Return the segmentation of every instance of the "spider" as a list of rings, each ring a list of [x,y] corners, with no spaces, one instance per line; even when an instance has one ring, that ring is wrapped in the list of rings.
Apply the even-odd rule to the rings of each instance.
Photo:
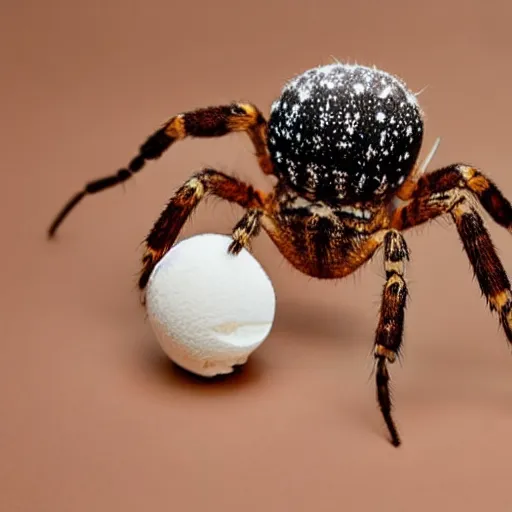
[[[418,163],[424,128],[423,114],[416,97],[401,79],[377,68],[336,62],[306,70],[286,82],[279,97],[272,103],[268,120],[254,104],[237,102],[183,112],[171,118],[141,144],[139,154],[115,174],[90,182],[66,204],[50,226],[48,236],[53,237],[62,221],[84,197],[124,182],[142,169],[146,161],[157,159],[174,143],[187,137],[218,137],[237,132],[245,132],[252,142],[262,172],[277,179],[269,194],[211,167],[195,173],[177,189],[144,240],[144,251],[138,283],[142,296],[153,268],[172,247],[186,221],[203,198],[213,195],[241,206],[245,212],[234,227],[229,252],[236,256],[263,229],[287,261],[300,272],[318,279],[338,279],[352,274],[383,248],[385,277],[374,343],[376,398],[393,446],[400,446],[401,439],[392,415],[388,366],[400,355],[408,291],[404,272],[410,255],[402,232],[441,216],[451,216],[490,310],[496,313],[507,338],[512,344],[512,296],[509,280],[478,210],[482,206],[498,224],[512,230],[512,206],[494,183],[477,168],[460,162],[424,174]]]

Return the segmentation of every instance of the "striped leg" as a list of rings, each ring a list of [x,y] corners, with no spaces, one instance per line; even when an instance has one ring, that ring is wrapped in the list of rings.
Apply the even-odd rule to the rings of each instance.
[[[234,104],[203,108],[177,115],[173,117],[147,139],[140,147],[138,155],[132,159],[128,166],[119,170],[114,174],[87,183],[83,189],[75,194],[65,205],[54,219],[48,231],[48,237],[53,237],[62,222],[86,195],[94,194],[124,182],[142,169],[147,161],[158,159],[174,142],[189,137],[206,138],[223,136],[235,132],[246,132],[252,141],[260,167],[265,174],[273,174],[273,169],[267,149],[266,138],[267,122],[260,111],[253,104],[243,103],[232,103]]]
[[[409,186],[400,192],[403,199],[413,199],[412,203],[398,209],[395,213],[392,225],[398,229],[406,229],[430,220],[434,215],[428,210],[437,206],[431,201],[434,197],[438,205],[445,194],[452,194],[456,191],[467,192],[472,195],[475,200],[479,202],[496,223],[512,232],[512,205],[502,194],[497,185],[476,168],[461,164],[455,164],[424,175],[419,179],[414,187]]]
[[[458,230],[459,235],[472,266],[482,292],[486,298],[491,311],[496,311],[501,325],[510,343],[512,343],[512,295],[509,278],[497,254],[492,241],[480,215],[467,201],[461,201],[450,211]]]
[[[465,165],[457,164],[420,177],[409,203],[395,210],[391,224],[394,229],[403,230],[419,225],[440,215],[450,213],[455,223],[461,240],[470,261],[481,290],[486,299],[491,310],[497,312],[501,325],[510,343],[512,343],[512,295],[509,278],[496,252],[495,247],[480,215],[472,204],[479,202],[494,220],[503,227],[512,232],[512,206],[492,181],[476,169]]]
[[[251,239],[259,234],[261,228],[261,224],[260,220],[263,213],[261,209],[253,208],[248,210],[239,222],[235,226],[233,230],[233,241],[229,248],[229,252],[233,254],[239,254],[243,248],[247,248]]]
[[[402,344],[402,340],[407,293],[407,286],[404,278],[405,262],[409,260],[409,255],[406,243],[402,235],[398,231],[392,230],[385,235],[384,242],[384,264],[386,276],[386,282],[383,289],[379,323],[376,331],[374,355],[377,362],[376,373],[377,399],[387,427],[391,437],[391,441],[394,446],[399,446],[401,442],[399,434],[391,414],[392,405],[389,387],[389,375],[387,364],[394,362]]]
[[[145,250],[142,260],[142,267],[139,279],[139,287],[142,291],[146,286],[151,273],[158,262],[171,249],[183,226],[200,201],[208,195],[213,195],[228,201],[235,203],[252,212],[263,208],[265,198],[263,193],[254,189],[253,187],[225,174],[211,169],[206,169],[195,174],[183,185],[175,193],[163,211],[145,240]],[[247,214],[234,230],[235,241],[242,240],[245,245],[250,237],[256,234],[259,223],[259,214],[256,221],[250,221],[248,225],[250,229],[246,232],[247,226],[242,222],[247,218]]]

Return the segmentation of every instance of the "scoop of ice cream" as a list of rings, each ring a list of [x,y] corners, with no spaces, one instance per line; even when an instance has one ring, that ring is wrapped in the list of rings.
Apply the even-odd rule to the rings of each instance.
[[[233,366],[246,363],[250,355],[269,335],[274,320],[276,303],[275,294],[271,281],[257,260],[245,248],[237,255],[231,255],[227,251],[232,240],[229,236],[217,234],[202,234],[184,240],[174,246],[160,261],[151,274],[146,291],[146,306],[150,323],[161,347],[172,361],[191,372],[208,377],[233,372]]]

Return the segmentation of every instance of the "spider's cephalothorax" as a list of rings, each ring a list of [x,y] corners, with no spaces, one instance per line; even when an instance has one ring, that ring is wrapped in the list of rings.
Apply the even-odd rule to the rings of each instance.
[[[186,137],[216,137],[235,132],[245,132],[251,139],[261,171],[278,179],[270,195],[226,174],[210,168],[195,173],[176,190],[146,238],[138,287],[143,291],[156,264],[171,249],[187,219],[203,198],[213,195],[241,206],[246,211],[234,228],[229,252],[236,255],[264,228],[281,253],[296,269],[308,275],[323,279],[340,278],[353,273],[372,257],[379,248],[383,247],[385,279],[379,320],[374,341],[377,399],[394,445],[400,445],[400,438],[391,414],[388,364],[394,362],[401,348],[407,292],[404,269],[410,255],[402,231],[444,215],[452,219],[490,309],[496,312],[506,337],[512,344],[512,294],[508,277],[497,255],[479,211],[482,207],[500,226],[512,231],[512,206],[492,181],[476,168],[463,164],[455,164],[421,175],[417,162],[423,135],[422,114],[415,97],[399,79],[379,70],[362,66],[338,63],[309,70],[288,82],[272,107],[269,122],[253,104],[241,103],[203,108],[175,115],[145,141],[127,167],[112,175],[90,182],[70,199],[50,226],[49,237],[53,235],[72,209],[85,197],[125,181],[142,169],[146,161],[158,158],[175,142]],[[395,196],[404,202],[396,207]]]

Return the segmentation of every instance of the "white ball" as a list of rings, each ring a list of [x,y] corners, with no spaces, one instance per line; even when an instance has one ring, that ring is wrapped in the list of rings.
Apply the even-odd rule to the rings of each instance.
[[[233,366],[246,363],[250,355],[269,335],[274,320],[276,303],[274,290],[269,278],[257,260],[245,248],[237,255],[231,255],[227,251],[232,240],[230,236],[215,234],[202,234],[182,241],[173,247],[158,263],[151,274],[146,290],[146,306],[150,323],[163,350],[175,363],[193,373],[208,377],[233,372]]]

